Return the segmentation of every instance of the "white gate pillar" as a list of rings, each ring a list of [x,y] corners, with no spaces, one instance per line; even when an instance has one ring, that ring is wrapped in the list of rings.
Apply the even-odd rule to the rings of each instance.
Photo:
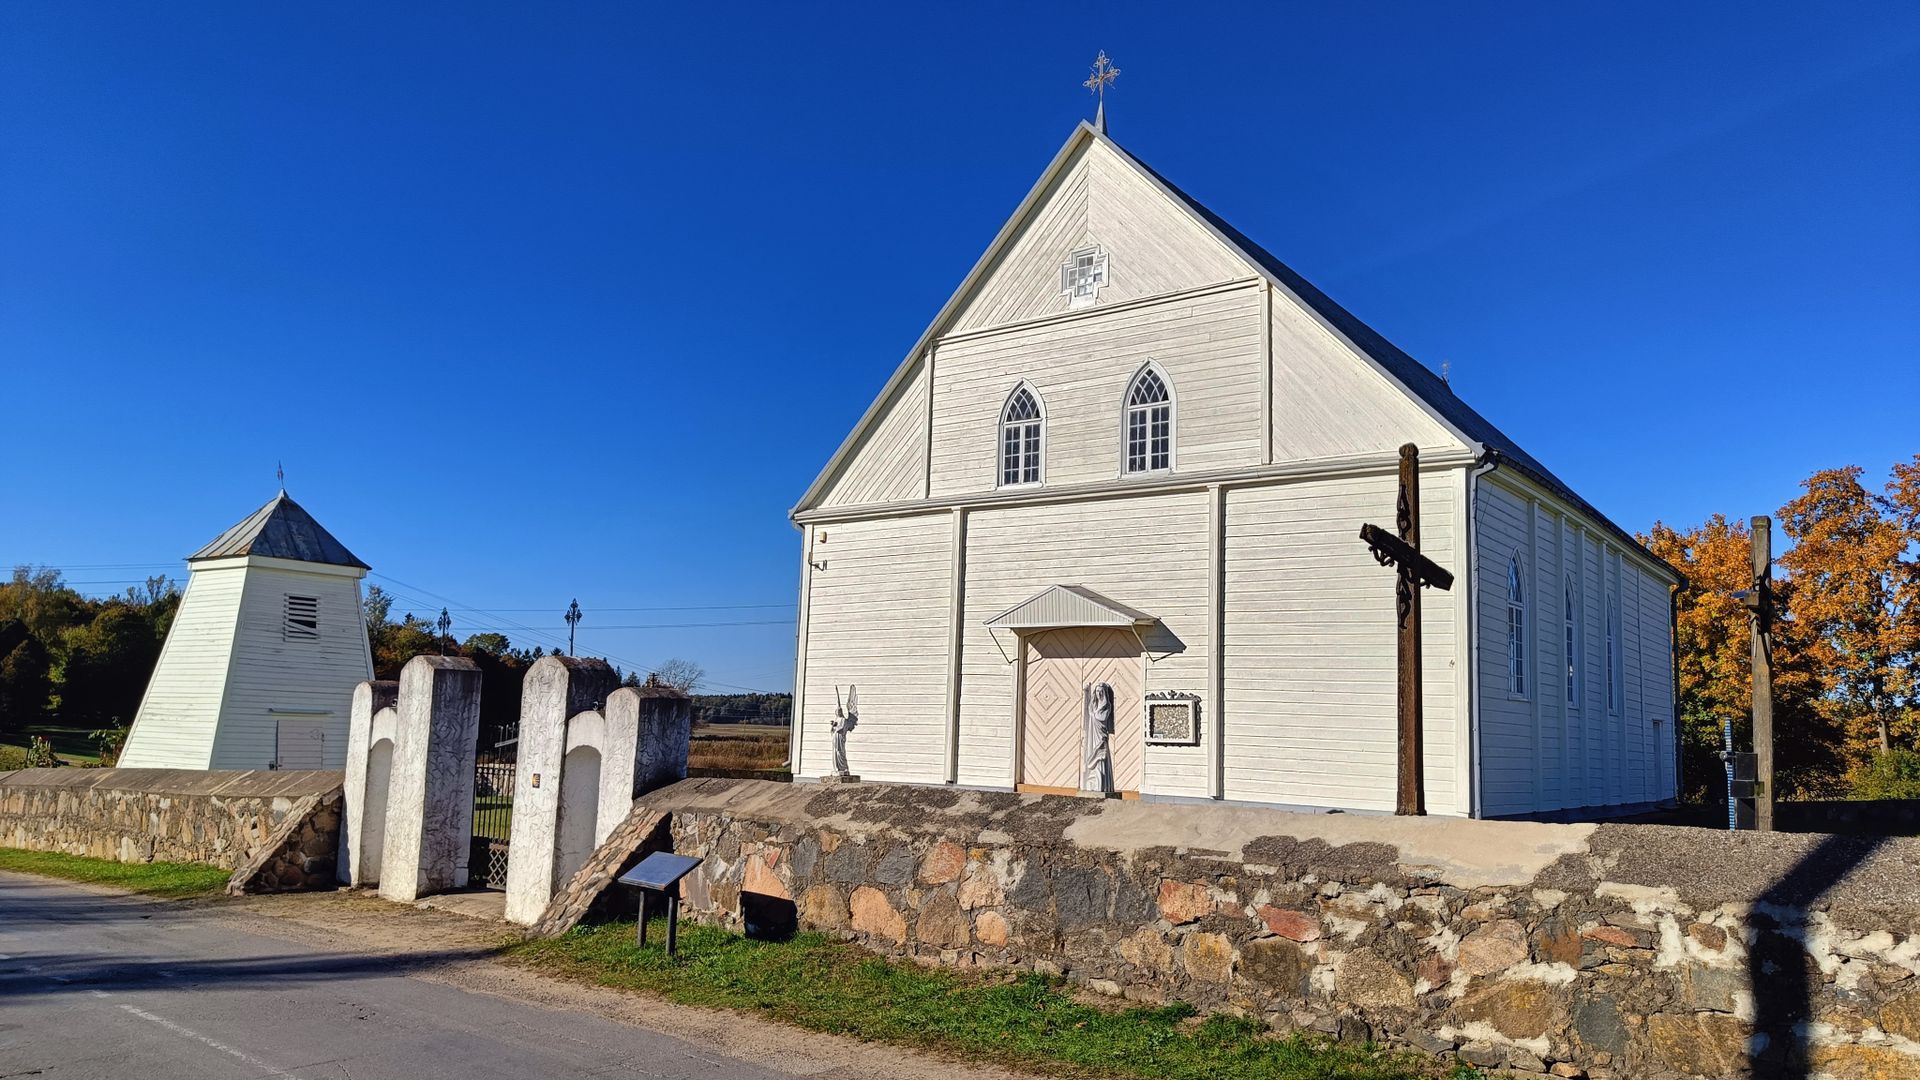
[[[471,845],[474,762],[480,715],[481,674],[475,662],[461,657],[416,656],[403,667],[400,680],[386,826],[379,880],[381,897],[408,902],[428,894],[466,886]]]
[[[613,668],[603,660],[550,656],[537,660],[526,674],[523,691],[506,882],[505,918],[527,926],[537,921],[560,883],[597,843],[602,767],[606,759],[606,718],[600,711],[618,686]]]
[[[347,756],[345,765],[343,814],[337,875],[341,883],[360,888],[378,883],[387,812],[398,681],[363,681],[356,686],[351,701]]]

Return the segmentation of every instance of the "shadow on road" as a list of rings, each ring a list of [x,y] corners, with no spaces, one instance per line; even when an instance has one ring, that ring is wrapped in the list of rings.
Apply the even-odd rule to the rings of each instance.
[[[291,954],[247,957],[224,960],[149,958],[104,959],[98,954],[55,953],[14,955],[0,962],[0,999],[42,997],[95,990],[103,987],[188,990],[209,987],[293,988],[334,980],[367,976],[403,976],[496,955],[493,948],[462,949],[381,954]]]

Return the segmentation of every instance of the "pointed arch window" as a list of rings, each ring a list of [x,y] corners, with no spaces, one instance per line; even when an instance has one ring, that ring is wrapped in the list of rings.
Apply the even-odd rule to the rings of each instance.
[[[1606,617],[1606,653],[1607,707],[1610,715],[1619,711],[1621,665],[1618,658],[1619,636],[1619,614],[1617,597],[1609,596]]]
[[[1168,381],[1156,365],[1149,364],[1141,369],[1130,385],[1125,403],[1124,416],[1125,431],[1124,472],[1130,474],[1163,471],[1171,469],[1173,453],[1173,396]]]
[[[1523,698],[1527,693],[1526,594],[1517,556],[1509,561],[1508,584],[1508,635],[1507,648],[1509,664],[1509,690],[1512,695]]]
[[[1580,701],[1580,660],[1578,642],[1578,611],[1572,578],[1568,577],[1564,584],[1563,642],[1565,667],[1565,702],[1569,710],[1578,710]]]
[[[1000,427],[1000,459],[999,486],[1004,487],[1038,484],[1042,482],[1043,470],[1045,423],[1044,410],[1039,398],[1027,384],[1021,383],[1010,395],[1003,409]]]

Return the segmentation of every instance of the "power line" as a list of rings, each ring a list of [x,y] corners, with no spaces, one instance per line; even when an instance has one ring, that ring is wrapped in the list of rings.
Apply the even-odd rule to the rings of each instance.
[[[402,581],[389,575],[370,571],[370,575],[439,601],[451,607],[498,620],[505,627],[516,629],[529,636],[537,643],[548,644],[557,651],[561,640],[542,631],[505,618],[494,612],[465,605],[453,599]],[[641,664],[626,658],[603,652],[603,657],[629,670],[657,672],[664,664]],[[712,680],[698,680],[709,685],[756,693],[775,692]]]

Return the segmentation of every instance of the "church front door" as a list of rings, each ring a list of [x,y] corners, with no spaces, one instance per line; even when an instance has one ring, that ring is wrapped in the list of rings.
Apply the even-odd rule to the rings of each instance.
[[[1108,683],[1114,690],[1114,731],[1110,739],[1115,789],[1136,794],[1141,784],[1143,751],[1142,708],[1143,659],[1138,639],[1129,631],[1107,628],[1065,628],[1024,634],[1025,668],[1022,717],[1023,729],[1020,788],[1062,794],[1079,790],[1083,750],[1083,688],[1096,683]]]

